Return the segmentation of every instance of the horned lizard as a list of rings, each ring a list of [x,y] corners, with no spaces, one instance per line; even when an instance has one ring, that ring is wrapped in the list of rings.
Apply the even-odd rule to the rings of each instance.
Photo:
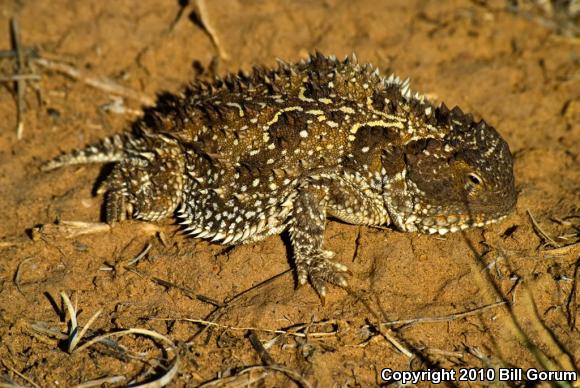
[[[409,82],[394,76],[384,77],[373,66],[359,64],[354,55],[342,61],[317,53],[294,65],[282,62],[274,69],[254,68],[251,74],[240,73],[210,82],[197,81],[185,87],[179,95],[166,94],[134,124],[134,131],[112,136],[99,143],[56,158],[43,167],[46,171],[65,165],[89,163],[115,163],[112,171],[99,190],[105,197],[106,220],[110,223],[130,217],[152,221],[175,215],[190,235],[225,244],[251,243],[288,230],[299,286],[309,281],[324,301],[327,283],[346,287],[347,266],[331,260],[335,254],[322,248],[327,216],[353,224],[374,226],[389,225],[401,231],[443,234],[494,222],[508,214],[515,204],[516,198],[511,154],[507,144],[494,129],[483,121],[476,122],[457,107],[450,110],[443,104],[437,106],[409,89]]]

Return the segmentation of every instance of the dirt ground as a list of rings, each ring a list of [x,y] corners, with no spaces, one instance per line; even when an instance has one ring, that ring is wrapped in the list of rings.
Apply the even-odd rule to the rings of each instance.
[[[268,386],[380,386],[380,369],[409,370],[510,367],[567,370],[580,369],[579,269],[580,181],[580,62],[578,38],[529,13],[508,11],[505,1],[345,0],[271,2],[251,0],[196,1],[4,0],[0,7],[0,50],[11,50],[10,18],[17,18],[25,62],[19,73],[38,76],[21,82],[24,91],[21,139],[16,136],[18,99],[13,81],[0,86],[0,386],[122,385],[171,377],[171,386],[264,384]],[[181,84],[198,77],[276,63],[276,58],[297,61],[315,50],[341,57],[356,51],[359,60],[412,79],[412,87],[449,106],[458,105],[495,126],[511,146],[519,195],[516,211],[499,224],[439,238],[329,222],[325,242],[352,271],[350,292],[331,287],[325,306],[309,286],[296,289],[283,236],[231,249],[183,236],[171,220],[155,224],[124,222],[111,228],[101,225],[103,197],[93,193],[103,167],[87,166],[40,172],[40,164],[56,155],[126,129],[158,91],[178,91]],[[60,293],[68,294],[77,310],[78,324],[83,328],[95,312],[102,311],[79,341],[79,346],[94,336],[129,328],[147,329],[164,336],[171,344],[142,335],[130,335],[68,352],[71,320]],[[10,77],[17,71],[14,57],[0,59],[0,77]]]

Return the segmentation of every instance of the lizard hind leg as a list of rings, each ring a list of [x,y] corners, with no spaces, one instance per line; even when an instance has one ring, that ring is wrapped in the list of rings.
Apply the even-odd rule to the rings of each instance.
[[[176,208],[181,202],[184,183],[184,170],[185,162],[180,147],[175,144],[163,144],[163,147],[156,147],[151,151],[139,151],[129,152],[126,157],[114,166],[113,170],[99,189],[97,193],[105,193],[105,216],[108,223],[124,220],[128,214],[134,218],[150,221],[154,221],[172,216]]]
[[[326,291],[326,282],[343,287],[347,287],[347,282],[342,273],[349,272],[347,266],[330,260],[334,257],[334,252],[328,251],[322,249],[323,236],[326,222],[326,207],[328,203],[328,188],[318,183],[309,183],[299,189],[290,218],[289,229],[297,273],[298,283],[303,286],[308,280],[324,302]]]

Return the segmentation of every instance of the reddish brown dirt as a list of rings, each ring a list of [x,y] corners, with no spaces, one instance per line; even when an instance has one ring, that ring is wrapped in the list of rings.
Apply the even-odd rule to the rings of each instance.
[[[61,220],[99,222],[102,198],[91,193],[101,170],[99,166],[73,167],[45,173],[38,166],[51,157],[127,128],[140,111],[139,102],[126,98],[124,115],[104,111],[114,95],[36,65],[41,81],[27,85],[23,139],[16,140],[16,100],[10,84],[2,84],[0,97],[0,381],[29,385],[15,370],[40,386],[69,386],[104,377],[121,375],[141,382],[164,373],[154,357],[174,357],[143,337],[127,337],[117,341],[126,351],[100,344],[68,355],[63,339],[33,330],[34,323],[63,334],[67,329],[59,292],[66,291],[78,304],[81,327],[98,308],[103,311],[86,336],[137,326],[157,331],[178,344],[181,361],[174,386],[195,385],[226,376],[236,376],[244,367],[263,364],[244,330],[219,328],[197,335],[203,325],[176,319],[211,319],[219,324],[239,328],[253,327],[274,362],[291,369],[316,386],[378,386],[381,368],[408,369],[515,366],[544,368],[534,355],[543,352],[557,367],[568,369],[580,358],[578,303],[578,235],[580,194],[580,90],[578,42],[505,10],[504,1],[407,1],[343,0],[276,2],[227,0],[206,2],[205,18],[229,59],[218,62],[217,73],[247,69],[256,64],[274,65],[277,57],[293,62],[316,50],[341,56],[355,51],[359,59],[412,79],[414,88],[449,106],[457,105],[496,126],[513,150],[519,200],[515,212],[498,225],[439,238],[329,222],[325,242],[352,271],[351,293],[332,287],[324,306],[309,286],[294,291],[294,279],[290,272],[257,286],[289,268],[286,245],[280,237],[229,250],[207,242],[184,238],[170,221],[152,226],[129,221],[102,232],[67,239],[62,232],[31,240],[31,228]],[[65,0],[25,2],[7,0],[0,9],[0,48],[10,48],[9,20],[14,15],[19,21],[24,46],[37,48],[43,58],[72,65],[89,77],[105,77],[150,97],[162,90],[176,91],[181,84],[196,77],[194,60],[208,68],[217,52],[207,33],[187,17],[193,9],[190,5],[170,30],[179,10],[179,1],[81,1]],[[502,298],[510,303],[444,321],[420,321],[410,325],[382,326],[382,333],[394,337],[416,356],[411,360],[377,332],[377,322],[446,316],[492,304]],[[310,337],[282,336],[261,329],[286,329],[304,323]],[[264,378],[267,385],[290,386],[283,374],[270,370]],[[553,251],[532,225],[528,212],[561,249]],[[198,293],[226,305],[219,313],[207,318],[216,307],[195,297]],[[0,64],[3,76],[11,74],[14,61],[3,59]],[[134,265],[127,264],[150,243],[150,252]],[[35,97],[34,84],[41,88],[41,102]],[[247,374],[231,378],[245,381]],[[512,317],[522,330],[518,335]]]

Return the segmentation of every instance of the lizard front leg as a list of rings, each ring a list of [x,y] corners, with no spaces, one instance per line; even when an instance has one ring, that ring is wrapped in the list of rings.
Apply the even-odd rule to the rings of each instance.
[[[298,284],[302,285],[309,281],[324,302],[326,291],[326,282],[343,287],[347,287],[347,282],[343,275],[348,269],[345,265],[331,261],[334,256],[334,252],[323,250],[322,246],[326,220],[326,210],[329,200],[328,186],[321,182],[310,182],[298,188],[298,193],[294,201],[289,223],[289,230],[297,273]]]

